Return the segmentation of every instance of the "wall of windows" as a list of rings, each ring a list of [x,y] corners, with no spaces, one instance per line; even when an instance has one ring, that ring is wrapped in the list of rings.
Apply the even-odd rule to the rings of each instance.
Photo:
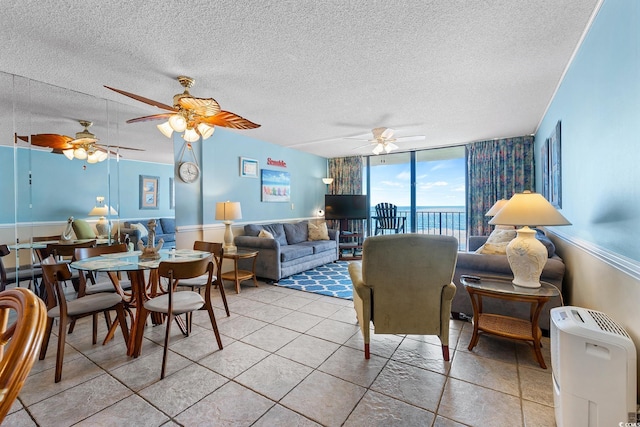
[[[452,235],[457,237],[462,247],[466,247],[466,209],[465,205],[466,175],[465,150],[464,146],[443,148],[390,154],[367,157],[364,176],[366,192],[369,196],[371,208],[371,217],[375,216],[375,205],[379,203],[392,203],[398,207],[398,215],[406,216],[407,232]],[[370,220],[370,236],[375,228],[375,222]]]

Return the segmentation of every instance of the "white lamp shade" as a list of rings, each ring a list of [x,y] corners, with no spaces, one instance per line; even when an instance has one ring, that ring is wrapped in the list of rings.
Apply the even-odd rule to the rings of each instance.
[[[74,158],[74,149],[65,149],[67,150],[63,150],[63,153],[69,160],[73,160]]]
[[[184,117],[178,114],[175,114],[168,119],[168,121],[172,129],[177,132],[184,132],[187,127],[187,123]]]
[[[105,216],[109,215],[114,216],[119,214],[117,212],[113,207],[109,206],[104,205],[106,206],[96,206],[90,211],[88,215],[91,216]]]
[[[199,140],[201,136],[197,133],[195,129],[191,128],[185,131],[183,137],[187,142],[195,142]]]
[[[541,195],[537,193],[526,192],[516,194],[501,208],[489,222],[489,224],[496,225],[531,226],[547,226],[568,225],[572,224],[566,218]]]
[[[490,209],[486,212],[485,216],[495,216],[502,207],[509,201],[506,199],[500,199],[494,203]]]
[[[163,135],[164,135],[168,138],[171,138],[173,133],[173,129],[168,121],[158,125],[157,126],[157,127]]]
[[[240,202],[233,202],[228,201],[224,202],[220,202],[216,203],[215,220],[230,221],[240,219],[242,218],[241,207]]]
[[[333,181],[335,179],[331,178],[327,177],[328,178],[322,178],[323,183],[327,185],[330,185]]]
[[[204,123],[200,123],[197,127],[198,132],[199,132],[203,139],[207,139],[212,136],[215,130],[215,127],[211,126],[208,125]]]

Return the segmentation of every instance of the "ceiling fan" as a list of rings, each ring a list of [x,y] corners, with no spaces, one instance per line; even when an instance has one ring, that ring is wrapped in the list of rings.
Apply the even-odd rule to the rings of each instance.
[[[168,120],[156,127],[170,139],[173,132],[184,132],[183,137],[187,142],[195,142],[201,137],[207,140],[213,133],[216,126],[238,129],[252,129],[261,126],[234,113],[222,110],[216,100],[212,98],[195,98],[188,92],[195,82],[192,78],[178,75],[177,79],[184,88],[184,92],[173,97],[173,107],[132,93],[106,86],[105,87],[126,96],[169,112],[127,120],[127,123],[132,123],[153,120]]]
[[[364,141],[368,141],[369,143],[374,145],[373,153],[377,155],[383,152],[388,153],[399,148],[395,143],[400,142],[424,140],[426,136],[421,135],[401,137],[393,138],[394,130],[386,127],[379,127],[372,129],[373,139],[364,139],[360,137],[347,137],[347,139],[354,139]],[[368,143],[366,145],[355,148],[357,149],[369,145]]]
[[[140,151],[145,151],[141,149],[113,145],[105,146],[97,144],[98,138],[88,130],[93,124],[91,121],[79,120],[80,125],[85,129],[76,133],[75,138],[70,136],[55,134],[35,134],[30,136],[16,136],[16,139],[31,143],[31,145],[53,149],[52,152],[58,154],[63,154],[70,160],[76,159],[85,160],[89,163],[94,163],[101,162],[107,159],[110,153],[115,156],[120,153],[109,150],[113,148]]]

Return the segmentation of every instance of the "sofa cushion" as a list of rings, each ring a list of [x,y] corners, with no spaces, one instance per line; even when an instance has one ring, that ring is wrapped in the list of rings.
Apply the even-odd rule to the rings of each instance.
[[[72,224],[73,229],[77,239],[93,239],[97,237],[91,226],[87,221],[80,219],[75,219]]]
[[[555,252],[555,246],[551,240],[545,235],[543,231],[539,229],[535,229],[536,231],[536,238],[546,247],[548,254],[548,258],[552,258],[554,256]]]
[[[281,262],[287,262],[313,254],[313,247],[299,244],[294,245],[289,245],[281,246]]]
[[[248,224],[244,226],[245,235],[258,237],[260,230],[265,230],[272,234],[274,239],[281,245],[287,245],[287,241],[284,229],[283,224],[279,223],[275,223],[271,224],[266,224],[262,225],[256,224]]]
[[[310,241],[299,244],[303,245],[313,247],[313,253],[315,254],[327,251],[336,251],[336,242],[331,240],[318,240],[316,241]]]
[[[323,222],[317,225],[310,222],[308,225],[308,230],[309,240],[313,241],[324,240],[329,240],[329,236],[326,222]]]
[[[305,220],[297,223],[285,223],[283,224],[287,242],[289,245],[293,245],[299,243],[307,241],[309,239],[308,232],[308,224]]]
[[[161,228],[163,231],[162,235],[163,234],[174,234],[176,231],[175,223],[175,219],[173,218],[160,218],[159,223],[160,221]]]
[[[517,233],[513,227],[509,228],[505,228],[498,226],[492,232],[485,243],[475,253],[484,254],[493,254],[506,255],[506,247],[509,243],[509,242],[515,238]]]

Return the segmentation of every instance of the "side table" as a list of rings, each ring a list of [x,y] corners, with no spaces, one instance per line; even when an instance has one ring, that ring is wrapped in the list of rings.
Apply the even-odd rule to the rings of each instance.
[[[232,259],[234,263],[234,267],[233,270],[225,272],[221,274],[221,279],[235,282],[236,293],[240,293],[240,282],[251,279],[253,279],[255,287],[258,287],[258,284],[255,273],[255,268],[257,259],[258,251],[242,250],[238,250],[237,252],[229,253],[225,252],[223,257],[226,259]],[[238,268],[238,259],[249,259],[253,257],[252,267],[251,271],[247,270],[242,270]]]
[[[478,343],[480,331],[491,334],[512,339],[527,341],[532,343],[535,357],[542,368],[547,369],[542,355],[540,340],[542,335],[538,320],[544,304],[552,298],[559,295],[558,289],[550,284],[541,281],[541,288],[528,288],[515,286],[511,281],[503,279],[482,277],[477,281],[462,277],[461,282],[469,293],[473,308],[473,334],[468,348],[470,352]],[[483,313],[482,297],[496,298],[513,302],[531,302],[530,320],[489,313]]]

